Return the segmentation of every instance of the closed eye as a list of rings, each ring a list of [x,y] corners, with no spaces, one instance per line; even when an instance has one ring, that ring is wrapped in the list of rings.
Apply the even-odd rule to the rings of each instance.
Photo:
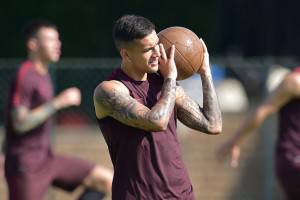
[[[159,40],[154,46],[144,49],[143,52],[148,52],[152,50],[155,50],[156,46],[159,44]]]

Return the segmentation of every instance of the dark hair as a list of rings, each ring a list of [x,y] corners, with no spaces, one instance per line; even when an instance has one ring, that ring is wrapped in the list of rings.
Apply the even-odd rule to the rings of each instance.
[[[26,43],[30,38],[36,37],[38,30],[44,27],[48,28],[52,28],[56,30],[57,30],[57,26],[53,23],[47,20],[43,19],[37,19],[39,20],[34,20],[26,24],[23,29],[23,36]]]
[[[124,15],[115,22],[113,29],[113,37],[116,47],[119,49],[122,44],[124,43],[133,41],[135,39],[141,39],[148,35],[154,30],[155,30],[155,26],[151,21],[144,17],[136,15]]]

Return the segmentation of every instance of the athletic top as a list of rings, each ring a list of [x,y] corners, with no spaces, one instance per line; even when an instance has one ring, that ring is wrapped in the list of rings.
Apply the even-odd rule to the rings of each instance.
[[[182,160],[180,145],[176,133],[176,109],[174,108],[166,131],[152,132],[148,132],[144,130],[128,126],[110,117],[106,117],[102,119],[98,120],[99,125],[108,147],[110,155],[114,168],[114,176],[112,190],[112,200],[126,200],[145,199],[149,200],[170,199],[180,199],[189,200],[194,199],[193,189],[185,166]],[[130,95],[138,101],[146,106],[150,109],[156,104],[160,96],[163,83],[163,78],[157,73],[148,74],[148,80],[144,81],[136,81],[129,77],[119,68],[114,70],[107,80],[117,80],[123,83],[130,91]]]
[[[26,133],[22,136],[18,135],[13,128],[12,123],[11,114],[11,110],[19,106],[25,106],[29,111],[53,99],[53,86],[49,74],[43,75],[39,74],[35,69],[32,62],[28,60],[22,63],[11,83],[6,107],[5,120],[6,143],[5,147],[6,161],[6,166],[8,170],[13,172],[20,171],[35,171],[41,168],[48,158],[47,158],[50,152],[50,147],[49,134],[51,130],[51,126],[52,122],[51,118],[46,121],[36,128]]]
[[[300,161],[300,98],[295,98],[288,103],[280,109],[279,114],[279,136],[277,140],[276,149],[277,155],[279,156],[283,156],[290,161],[294,163],[299,165]],[[300,73],[300,67],[297,67],[294,71],[294,73]]]

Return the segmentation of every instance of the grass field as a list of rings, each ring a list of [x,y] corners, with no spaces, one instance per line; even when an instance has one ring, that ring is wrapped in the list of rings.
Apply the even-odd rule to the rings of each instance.
[[[241,163],[237,169],[232,169],[226,164],[219,164],[215,158],[215,151],[218,145],[222,143],[231,134],[233,129],[237,126],[239,121],[243,118],[243,114],[228,114],[223,116],[223,132],[221,135],[211,136],[195,132],[180,125],[178,127],[179,136],[182,146],[183,157],[189,172],[195,191],[196,199],[213,200],[263,200],[264,189],[264,174],[263,157],[262,153],[263,147],[259,134],[254,134],[245,141],[242,146]],[[80,157],[96,163],[100,163],[108,167],[112,168],[105,142],[99,131],[97,126],[88,126],[86,127],[57,127],[53,139],[53,145],[55,152]],[[75,199],[81,191],[80,188],[71,194],[66,193],[58,189],[53,188],[49,191],[47,199],[52,200],[68,200]],[[7,192],[3,176],[0,180],[0,199],[7,199]],[[277,183],[274,183],[274,193],[278,193],[278,188]]]

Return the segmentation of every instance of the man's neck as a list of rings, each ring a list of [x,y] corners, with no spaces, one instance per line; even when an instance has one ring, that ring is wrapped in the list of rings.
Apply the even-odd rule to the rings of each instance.
[[[147,80],[147,73],[141,73],[137,71],[134,70],[131,66],[127,65],[124,63],[122,63],[121,66],[122,71],[128,75],[128,76],[137,81],[143,81]]]
[[[33,64],[37,72],[41,74],[42,75],[44,75],[48,73],[48,68],[50,63],[48,62],[42,61],[42,60],[37,58],[33,56],[29,56],[29,61],[30,59]]]

